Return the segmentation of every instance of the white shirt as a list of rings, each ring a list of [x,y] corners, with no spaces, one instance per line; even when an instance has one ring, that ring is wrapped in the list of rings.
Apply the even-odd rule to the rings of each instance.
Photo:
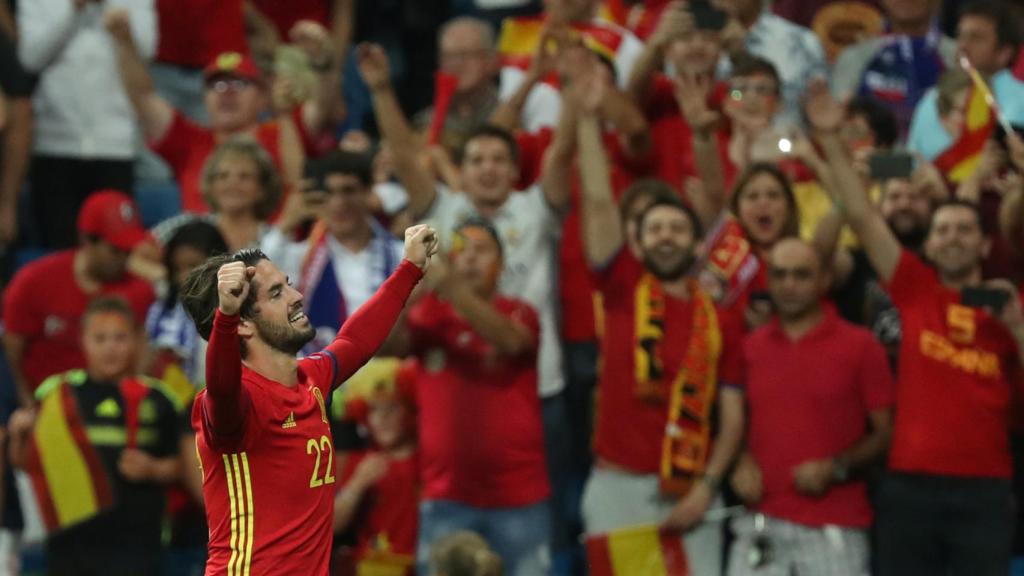
[[[40,76],[34,97],[34,153],[70,158],[128,160],[134,157],[139,138],[135,114],[124,90],[117,63],[114,43],[103,25],[104,13],[113,8],[125,8],[129,11],[133,36],[138,50],[145,60],[152,59],[157,47],[157,24],[153,0],[109,0],[90,2],[76,9],[72,0],[28,0],[17,3],[17,22],[19,30],[18,52],[21,63],[29,71]]]
[[[370,299],[390,272],[382,270],[383,264],[380,257],[380,249],[377,243],[386,243],[387,249],[391,250],[396,266],[404,256],[404,243],[388,234],[375,226],[375,238],[362,249],[357,252],[350,251],[328,234],[326,241],[336,279],[340,287],[344,299],[346,311],[350,315]],[[260,247],[270,260],[296,285],[299,281],[303,260],[310,249],[308,241],[294,242],[283,234],[275,227],[264,236]]]
[[[548,203],[540,187],[535,185],[526,191],[513,193],[493,217],[488,219],[499,233],[503,246],[505,266],[499,281],[499,291],[503,294],[520,299],[532,305],[540,316],[541,338],[539,354],[539,392],[542,397],[551,397],[564,389],[558,315],[557,250],[561,232],[561,218]],[[445,187],[439,185],[436,200],[421,220],[437,229],[443,249],[449,250],[453,231],[468,218],[481,216],[465,194],[453,192]]]

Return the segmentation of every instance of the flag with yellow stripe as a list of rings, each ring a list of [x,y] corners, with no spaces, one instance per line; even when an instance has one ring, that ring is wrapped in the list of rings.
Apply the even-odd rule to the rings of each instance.
[[[114,504],[110,481],[94,448],[88,438],[72,391],[67,385],[58,385],[42,399],[33,432],[29,440],[25,467],[32,485],[46,531],[52,533],[90,519]]]
[[[618,530],[605,534],[587,537],[586,546],[590,576],[688,576],[689,570],[680,535],[663,532],[655,525],[645,525]]]
[[[544,28],[545,23],[541,16],[525,16],[527,17],[507,18],[503,21],[498,43],[498,51],[503,65],[524,69],[528,68],[539,44]],[[625,31],[614,24],[600,21],[576,23],[571,24],[571,33],[590,49],[615,64],[619,49],[623,42]]]
[[[238,454],[222,454],[229,497],[231,534],[230,543],[231,554],[228,565],[228,576],[249,576],[252,562],[253,542],[254,511],[250,470],[246,451]]]
[[[356,576],[410,576],[414,573],[416,559],[411,556],[382,551],[371,551],[357,563]]]
[[[1005,119],[1000,117],[1000,113],[993,94],[980,73],[963,57],[960,64],[970,77],[971,83],[963,111],[963,121],[960,134],[955,142],[934,160],[935,165],[946,177],[951,182],[956,184],[964,181],[973,173],[979,163],[986,144],[995,129],[997,122],[1001,120],[1005,126]]]

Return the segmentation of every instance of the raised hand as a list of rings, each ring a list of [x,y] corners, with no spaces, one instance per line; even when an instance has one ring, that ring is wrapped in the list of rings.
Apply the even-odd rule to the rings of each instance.
[[[311,64],[316,68],[321,68],[329,64],[332,56],[332,43],[329,31],[320,23],[310,20],[300,20],[289,30],[289,38],[291,43],[302,49],[309,56]]]
[[[674,79],[675,97],[684,117],[689,125],[694,131],[705,134],[709,133],[718,123],[720,116],[717,112],[711,110],[706,104],[711,87],[712,79],[704,75],[695,74],[688,71],[679,72]]]
[[[804,106],[806,116],[811,127],[817,132],[833,132],[838,130],[846,114],[846,108],[845,104],[836,100],[832,95],[825,81],[821,79],[815,79],[810,82],[807,89]]]
[[[371,91],[381,90],[390,86],[390,68],[387,54],[379,44],[363,43],[358,46],[356,53],[358,68],[363,79]]]
[[[678,0],[674,0],[666,6],[649,41],[657,48],[663,49],[669,45],[672,41],[683,38],[693,33],[694,27],[694,17],[686,8],[686,4]]]
[[[231,262],[220,267],[217,274],[218,283],[219,309],[223,315],[237,315],[250,291],[251,280],[255,273],[255,267],[247,267],[244,262]]]
[[[437,253],[439,239],[434,229],[424,224],[419,224],[406,229],[405,234],[405,258],[414,264],[422,270],[426,271],[432,256]]]

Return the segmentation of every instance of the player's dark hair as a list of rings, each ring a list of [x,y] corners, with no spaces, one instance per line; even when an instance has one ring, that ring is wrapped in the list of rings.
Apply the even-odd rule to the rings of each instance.
[[[223,265],[233,262],[243,262],[247,267],[257,265],[260,260],[268,259],[264,253],[257,249],[244,249],[231,254],[224,254],[212,257],[191,272],[181,288],[180,298],[188,314],[192,318],[201,337],[208,341],[212,330],[214,319],[219,303],[217,272]],[[255,305],[258,287],[254,279],[250,284],[250,290],[240,309],[240,317],[245,318],[252,318],[257,312]],[[243,343],[243,357],[245,356],[244,341]]]
[[[99,314],[116,314],[121,316],[128,321],[133,328],[137,328],[137,319],[134,311],[126,300],[120,296],[100,296],[91,300],[88,304],[82,316],[81,325],[84,328],[93,316]]]

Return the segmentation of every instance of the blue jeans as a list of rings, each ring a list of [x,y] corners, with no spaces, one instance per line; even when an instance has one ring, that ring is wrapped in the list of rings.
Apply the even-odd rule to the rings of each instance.
[[[478,533],[502,559],[505,576],[544,576],[550,572],[550,512],[547,502],[518,508],[484,509],[444,500],[425,500],[420,506],[419,540],[417,554],[418,574],[429,574],[430,551],[435,542],[459,530],[468,530]]]

